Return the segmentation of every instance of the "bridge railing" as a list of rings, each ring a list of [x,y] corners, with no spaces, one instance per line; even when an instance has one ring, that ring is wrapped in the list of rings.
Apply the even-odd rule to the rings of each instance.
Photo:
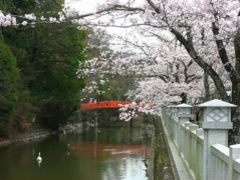
[[[191,106],[184,104],[176,106],[164,107],[162,110],[162,121],[167,133],[171,138],[175,145],[179,154],[193,179],[202,180],[236,180],[240,179],[240,144],[234,145],[228,147],[228,130],[232,128],[231,117],[231,108],[236,106],[219,100],[214,100],[199,105],[199,107],[203,108],[202,112],[201,128],[200,126],[189,121],[192,117],[191,110]]]
[[[104,101],[100,102],[94,102],[84,103],[80,105],[80,109],[84,110],[89,109],[94,109],[109,108],[120,108],[126,105],[130,104],[130,102],[118,101]]]

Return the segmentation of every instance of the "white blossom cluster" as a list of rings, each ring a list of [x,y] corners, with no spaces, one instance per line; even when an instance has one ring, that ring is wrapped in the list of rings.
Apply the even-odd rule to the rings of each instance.
[[[18,26],[23,25],[21,26],[31,25],[33,28],[36,23],[61,23],[67,21],[69,21],[69,19],[73,19],[71,21],[79,27],[79,29],[83,28],[87,23],[87,21],[85,19],[79,18],[76,19],[72,17],[77,17],[81,15],[79,12],[73,9],[67,8],[65,8],[61,11],[57,13],[59,14],[55,17],[43,17],[45,16],[38,17],[33,13],[21,15],[13,15],[9,13],[6,13],[0,10],[0,26],[6,27],[9,26]]]
[[[6,27],[9,26],[13,25],[14,26],[17,24],[16,19],[16,17],[14,17],[10,14],[6,14],[6,16],[0,9],[0,26]]]
[[[120,120],[126,121],[130,121],[132,118],[137,117],[137,112],[139,109],[139,107],[137,103],[135,102],[133,102],[127,105],[124,105],[123,107],[119,109],[120,111],[120,112],[119,116]]]

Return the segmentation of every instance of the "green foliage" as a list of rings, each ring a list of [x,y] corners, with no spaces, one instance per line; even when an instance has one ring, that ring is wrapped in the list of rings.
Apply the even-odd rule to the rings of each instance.
[[[34,13],[40,15],[50,16],[57,13],[58,12],[63,8],[64,0],[1,0],[0,2],[0,6],[1,10],[7,11],[12,13],[13,14],[19,14],[21,15],[25,13]]]
[[[18,73],[18,69],[16,66],[16,60],[11,51],[3,42],[0,42],[0,72],[1,70],[0,77],[0,126],[1,133],[11,118],[13,113],[14,108],[17,100],[17,80],[19,75]]]
[[[126,101],[126,97],[125,94],[132,86],[133,88],[134,82],[132,78],[123,77],[119,77],[109,78],[108,76],[109,81],[107,81],[103,86],[102,84],[100,88],[102,93],[100,97],[98,98],[101,100],[111,100]]]
[[[14,112],[14,118],[13,126],[21,129],[23,122],[32,122],[32,118],[36,116],[36,120],[43,124],[55,129],[61,124],[65,123],[74,110],[79,108],[80,91],[84,84],[84,80],[77,79],[76,72],[79,65],[79,61],[84,61],[86,56],[85,52],[87,32],[78,30],[76,26],[71,23],[63,23],[59,24],[36,24],[34,28],[30,26],[8,27],[2,29],[3,38],[5,42],[12,50],[17,60],[17,65],[20,70],[20,78],[18,82],[19,95]],[[0,7],[15,14],[33,13],[47,17],[57,14],[61,9],[63,4],[63,0],[25,0],[21,1],[13,0],[6,1],[0,2]]]
[[[31,13],[35,7],[36,5],[36,1],[34,0],[20,0],[22,1],[16,0],[1,0],[0,2],[0,6],[1,10],[7,11],[12,13],[14,14]]]
[[[162,125],[158,116],[152,117],[151,116],[147,118],[152,118],[152,122],[154,126],[155,132],[154,137],[155,135],[154,142],[154,148],[153,146],[155,156],[154,159],[154,179],[158,180],[162,179],[164,173],[168,175],[170,179],[173,179],[173,174],[171,166],[168,152],[167,147],[163,133],[163,129]],[[163,168],[168,167],[167,170]]]
[[[58,127],[59,124],[65,123],[67,119],[73,111],[79,108],[80,90],[83,87],[84,83],[76,77],[76,72],[78,68],[78,64],[80,60],[84,60],[84,55],[83,50],[85,47],[85,43],[86,33],[78,30],[74,27],[69,27],[65,24],[66,25],[54,25],[51,27],[42,27],[45,28],[51,28],[51,31],[48,35],[47,30],[44,30],[44,34],[47,35],[48,39],[39,38],[37,42],[40,47],[36,48],[38,49],[36,53],[38,54],[35,58],[36,63],[34,64],[36,78],[30,81],[29,84],[33,93],[37,98],[39,103],[41,104],[40,113],[41,118],[45,124],[49,125],[54,128]]]
[[[37,115],[41,120],[42,123],[56,129],[60,124],[65,123],[70,114],[79,107],[80,89],[84,86],[84,82],[76,78],[76,72],[78,68],[79,61],[84,60],[85,54],[83,51],[86,45],[85,40],[87,36],[86,32],[77,30],[77,28],[69,23],[63,24],[39,25],[31,29],[27,27],[16,31],[7,31],[4,38],[8,39],[8,43],[15,49],[16,56],[18,57],[18,64],[21,71],[21,79],[23,84],[31,93],[32,97],[31,101],[38,109]],[[13,37],[17,37],[14,40]]]

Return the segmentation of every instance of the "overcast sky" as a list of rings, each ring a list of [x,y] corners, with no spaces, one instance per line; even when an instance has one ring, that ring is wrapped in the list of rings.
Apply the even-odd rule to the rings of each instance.
[[[70,6],[70,7],[78,10],[84,13],[96,10],[97,6],[103,4],[107,4],[105,3],[110,2],[113,0],[65,0],[65,6]],[[145,2],[145,0],[132,0],[132,4],[134,1],[134,6],[140,6],[144,4]],[[119,2],[127,4],[129,0],[119,0]]]
[[[74,9],[79,10],[81,14],[89,13],[90,12],[94,12],[98,6],[99,5],[104,4],[107,2],[112,1],[110,0],[65,0],[65,5],[66,7],[70,7]],[[106,28],[102,28],[102,29],[106,30],[110,35],[111,33],[114,37],[115,35],[123,37],[123,39],[130,40],[132,35],[131,29],[123,28],[110,27]],[[136,0],[135,3],[135,5],[142,5],[145,0]],[[119,42],[119,41],[115,39],[112,43],[114,44],[118,44]],[[112,48],[119,48],[123,42],[120,43],[120,44]],[[119,0],[122,2],[126,2],[129,0]]]
[[[98,5],[100,4],[104,4],[107,3],[105,2],[110,0],[108,0],[65,0],[65,6],[70,7],[74,9],[79,10],[81,14],[87,13],[95,11]],[[126,36],[126,35],[128,31],[127,29],[119,28],[115,28],[112,27],[108,28],[104,28],[109,34],[122,36]]]
[[[104,0],[65,0],[65,4],[66,6],[70,6],[72,8],[78,9],[80,11],[84,13],[92,11],[94,11],[97,6],[98,3],[103,3],[106,1]]]

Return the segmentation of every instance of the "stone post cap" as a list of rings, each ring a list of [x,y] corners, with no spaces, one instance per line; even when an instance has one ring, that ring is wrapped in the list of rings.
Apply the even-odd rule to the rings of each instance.
[[[201,104],[197,105],[199,107],[230,107],[228,108],[234,107],[238,107],[235,105],[224,101],[217,99],[213,99],[215,100],[211,100]]]
[[[180,104],[175,107],[177,107],[182,108],[180,107],[187,108],[191,108],[192,106],[184,103],[182,104]]]
[[[191,118],[192,114],[191,116],[191,110],[192,106],[184,103],[176,106],[177,107],[179,112],[178,116],[183,118],[183,117],[187,118]]]
[[[231,121],[231,109],[229,109],[233,107],[237,107],[236,105],[226,102],[223,101],[218,99],[213,99],[215,100],[208,101],[197,106],[200,107],[204,107],[203,114],[203,121],[202,125],[203,129],[232,129],[233,127],[233,125]]]

